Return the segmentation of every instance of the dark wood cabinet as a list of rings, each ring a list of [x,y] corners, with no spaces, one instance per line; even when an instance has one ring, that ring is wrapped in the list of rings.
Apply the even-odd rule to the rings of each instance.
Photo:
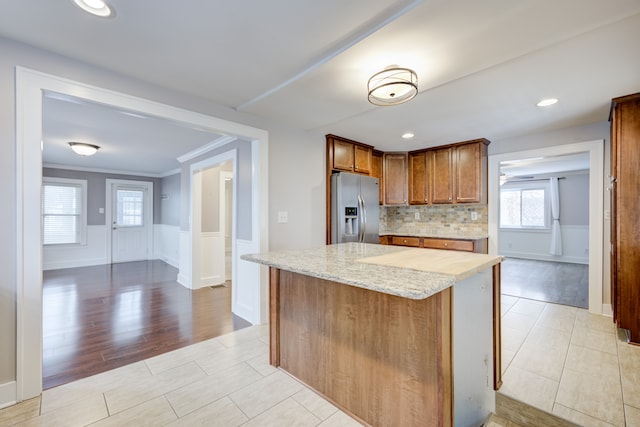
[[[423,152],[409,153],[408,158],[408,200],[409,204],[429,204],[429,199],[428,172],[429,171],[428,160],[428,156],[427,152],[421,151]]]
[[[385,153],[383,157],[384,205],[403,205],[407,204],[407,153]]]
[[[612,199],[611,232],[611,295],[614,319],[618,327],[628,329],[630,342],[640,344],[640,262],[640,216],[637,212],[638,189],[640,188],[640,93],[612,99],[610,119],[611,125],[611,195]]]
[[[488,254],[488,238],[474,239],[453,239],[429,237],[404,236],[392,235],[387,235],[380,238],[381,244],[386,244],[400,246],[415,247],[433,249],[453,250]]]
[[[332,170],[345,171],[370,175],[372,170],[372,157],[373,147],[368,145],[331,135],[326,135],[329,159],[329,163]]]
[[[447,147],[430,151],[432,161],[430,185],[431,183],[431,202],[435,204],[449,204],[453,202],[453,159],[454,147]]]
[[[377,150],[373,150],[372,155],[371,176],[378,178],[379,182],[379,203],[381,206],[384,202],[384,192],[383,169],[383,152]]]

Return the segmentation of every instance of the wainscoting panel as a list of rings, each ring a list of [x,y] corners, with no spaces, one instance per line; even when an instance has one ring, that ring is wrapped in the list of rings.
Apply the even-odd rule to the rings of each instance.
[[[154,224],[154,247],[153,249],[154,259],[160,259],[174,267],[179,268],[180,256],[180,231],[179,226],[175,226],[163,224]]]
[[[191,272],[191,245],[190,230],[180,230],[179,235],[179,251],[180,255],[179,260],[179,272],[177,282],[187,288],[192,289]]]
[[[200,235],[201,274],[199,287],[223,284],[225,281],[225,273],[224,269],[225,265],[224,238],[222,232],[202,232]]]
[[[257,280],[260,276],[260,264],[246,261],[241,259],[242,255],[260,252],[258,243],[252,241],[236,239],[236,280],[233,284],[232,307],[232,312],[254,324],[261,324],[260,314],[261,288],[259,281]]]

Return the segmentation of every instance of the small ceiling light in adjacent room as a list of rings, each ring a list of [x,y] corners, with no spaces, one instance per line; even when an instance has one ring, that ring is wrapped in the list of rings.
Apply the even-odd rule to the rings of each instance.
[[[412,139],[415,135],[411,132],[407,132],[403,134],[402,133],[402,138],[405,139]]]
[[[554,98],[547,98],[549,99],[544,99],[538,102],[537,105],[537,106],[542,107],[544,107],[556,104],[558,101],[558,99]]]
[[[408,101],[415,97],[418,92],[417,79],[417,75],[413,70],[392,65],[373,75],[368,82],[368,98],[371,103],[375,105],[384,106],[397,105]]]
[[[113,9],[105,2],[102,0],[72,0],[76,5],[85,11],[96,16],[103,17],[113,17],[114,13]]]
[[[93,155],[97,152],[100,147],[96,145],[86,143],[76,142],[68,142],[69,145],[73,151],[79,155],[84,156],[89,156]]]

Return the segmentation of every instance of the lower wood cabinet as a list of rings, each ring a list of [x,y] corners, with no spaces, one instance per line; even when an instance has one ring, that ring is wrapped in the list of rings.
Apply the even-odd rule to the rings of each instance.
[[[406,236],[390,235],[380,236],[380,243],[385,244],[401,246],[426,248],[433,249],[451,250],[472,252],[488,254],[488,238],[474,239],[451,239],[424,237]]]

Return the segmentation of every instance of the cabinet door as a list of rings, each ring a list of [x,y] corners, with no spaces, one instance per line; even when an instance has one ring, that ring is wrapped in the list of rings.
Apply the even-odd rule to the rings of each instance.
[[[375,150],[372,154],[372,159],[371,176],[379,179],[379,203],[381,206],[384,202],[384,196],[383,173],[383,153]]]
[[[355,158],[354,165],[354,171],[358,173],[369,175],[371,174],[372,166],[372,149],[364,147],[358,145],[354,145],[354,154]]]
[[[431,202],[435,204],[448,204],[453,202],[453,147],[438,149],[429,152],[431,155]]]
[[[333,169],[339,170],[350,171],[354,171],[354,148],[353,144],[346,142],[334,139],[333,142]]]
[[[426,204],[429,202],[428,187],[428,171],[427,152],[423,152],[421,153],[417,153],[409,154],[408,159],[409,168],[408,179],[408,188],[409,204]]]
[[[404,153],[388,153],[384,155],[384,166],[383,170],[384,182],[385,205],[403,205],[407,203],[407,155]]]
[[[455,194],[457,203],[480,203],[482,183],[481,174],[481,143],[472,143],[474,144],[462,145],[455,148],[455,159],[454,163],[456,172],[456,183]]]

